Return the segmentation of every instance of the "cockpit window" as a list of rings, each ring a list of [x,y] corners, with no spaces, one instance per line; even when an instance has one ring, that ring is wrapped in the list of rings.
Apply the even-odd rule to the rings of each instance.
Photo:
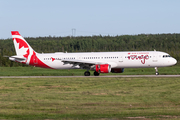
[[[172,57],[169,55],[163,55],[163,58]]]

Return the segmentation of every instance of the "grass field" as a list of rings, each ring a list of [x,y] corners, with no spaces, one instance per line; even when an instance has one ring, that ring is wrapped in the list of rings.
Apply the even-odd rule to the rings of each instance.
[[[20,79],[0,78],[0,119],[21,119],[30,120],[34,119],[41,120],[48,119],[46,120],[65,119],[84,119],[95,119],[106,120],[110,119],[114,120],[123,119],[167,119],[173,119],[180,118],[180,78],[104,78],[98,77],[100,78],[36,78]]]
[[[84,72],[87,70],[76,69],[64,70],[57,70],[47,69],[35,67],[0,67],[0,76],[84,76]],[[116,73],[100,74],[100,76],[103,75],[103,76],[106,75],[155,75],[155,69],[153,68],[126,68],[124,71],[124,73]],[[177,66],[168,67],[158,68],[160,75],[179,75],[180,73],[180,66],[176,65]],[[90,71],[92,76],[93,76],[93,71]]]

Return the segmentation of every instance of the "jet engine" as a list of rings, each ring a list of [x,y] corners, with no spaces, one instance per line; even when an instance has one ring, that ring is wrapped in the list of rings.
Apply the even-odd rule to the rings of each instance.
[[[99,73],[107,73],[111,72],[111,65],[107,64],[97,64],[99,65],[95,65],[95,71]]]
[[[124,72],[124,68],[112,68],[111,71],[113,73],[123,73]]]

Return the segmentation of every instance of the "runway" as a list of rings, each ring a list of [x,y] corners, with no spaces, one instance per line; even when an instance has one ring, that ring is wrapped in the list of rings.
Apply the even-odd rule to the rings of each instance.
[[[153,77],[151,78],[156,77],[165,77],[163,78],[168,77],[180,77],[180,75],[113,75],[109,76],[0,76],[0,78],[117,78],[115,77],[124,78],[128,78],[128,77],[132,78],[130,77],[135,78],[142,77],[140,78],[144,77],[146,78],[147,77]]]

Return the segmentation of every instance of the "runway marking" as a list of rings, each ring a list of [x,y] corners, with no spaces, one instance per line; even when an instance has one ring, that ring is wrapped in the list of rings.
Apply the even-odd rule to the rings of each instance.
[[[121,77],[125,77],[123,78],[127,77],[131,77],[135,78],[142,77],[180,77],[180,75],[113,75],[109,76],[0,76],[0,78],[100,78],[98,77],[103,78],[101,77],[106,78],[110,78]]]

